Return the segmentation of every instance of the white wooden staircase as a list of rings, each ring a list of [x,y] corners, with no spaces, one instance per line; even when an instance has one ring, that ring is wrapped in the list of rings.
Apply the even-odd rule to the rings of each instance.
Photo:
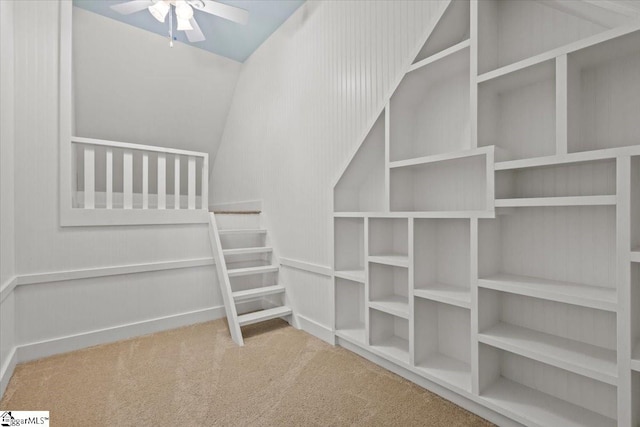
[[[209,232],[218,277],[225,306],[226,314],[232,339],[239,345],[243,346],[242,326],[291,315],[293,310],[285,304],[285,286],[279,282],[279,264],[272,247],[268,245],[267,230],[261,227],[261,214],[240,212],[226,213],[210,213]]]

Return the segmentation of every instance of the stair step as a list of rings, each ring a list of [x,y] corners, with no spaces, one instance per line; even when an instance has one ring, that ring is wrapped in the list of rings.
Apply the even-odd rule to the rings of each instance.
[[[223,250],[223,255],[227,256],[232,255],[257,254],[258,253],[272,253],[272,247],[247,247],[249,248],[226,249]]]
[[[272,272],[277,272],[279,268],[277,265],[265,265],[267,266],[262,266],[243,268],[231,269],[227,270],[228,276],[230,277],[234,277],[247,275],[260,274]]]
[[[238,316],[237,320],[240,326],[243,326],[264,321],[289,315],[293,312],[288,306],[281,306],[274,308],[250,313]]]
[[[222,229],[224,230],[219,230],[219,234],[222,235],[227,235],[248,234],[266,234],[267,230],[265,229]]]
[[[256,298],[273,294],[276,294],[285,292],[285,287],[282,285],[276,285],[272,286],[261,287],[247,290],[233,292],[232,294],[233,298],[236,302],[249,299]]]

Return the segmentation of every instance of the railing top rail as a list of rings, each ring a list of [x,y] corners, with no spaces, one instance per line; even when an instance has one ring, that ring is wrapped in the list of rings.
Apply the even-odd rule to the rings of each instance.
[[[199,152],[155,146],[120,142],[73,136],[70,142],[87,145],[106,146],[117,148],[144,151],[149,151],[169,154],[199,157],[207,159],[208,157],[208,153]]]

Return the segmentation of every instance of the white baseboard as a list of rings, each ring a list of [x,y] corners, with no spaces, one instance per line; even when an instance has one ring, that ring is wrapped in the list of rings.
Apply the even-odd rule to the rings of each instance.
[[[335,345],[335,338],[333,333],[331,329],[321,324],[302,315],[296,314],[295,313],[293,322],[295,327],[304,331],[332,345]]]
[[[17,352],[15,346],[11,351],[9,356],[5,362],[0,368],[0,398],[3,396],[6,389],[17,364]]]

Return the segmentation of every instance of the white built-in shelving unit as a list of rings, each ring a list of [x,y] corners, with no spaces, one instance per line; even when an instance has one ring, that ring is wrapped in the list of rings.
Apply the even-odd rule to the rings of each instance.
[[[640,22],[609,24],[560,1],[455,0],[442,10],[442,15],[334,186],[335,333],[337,342],[423,378],[523,424],[543,426],[640,426]]]

